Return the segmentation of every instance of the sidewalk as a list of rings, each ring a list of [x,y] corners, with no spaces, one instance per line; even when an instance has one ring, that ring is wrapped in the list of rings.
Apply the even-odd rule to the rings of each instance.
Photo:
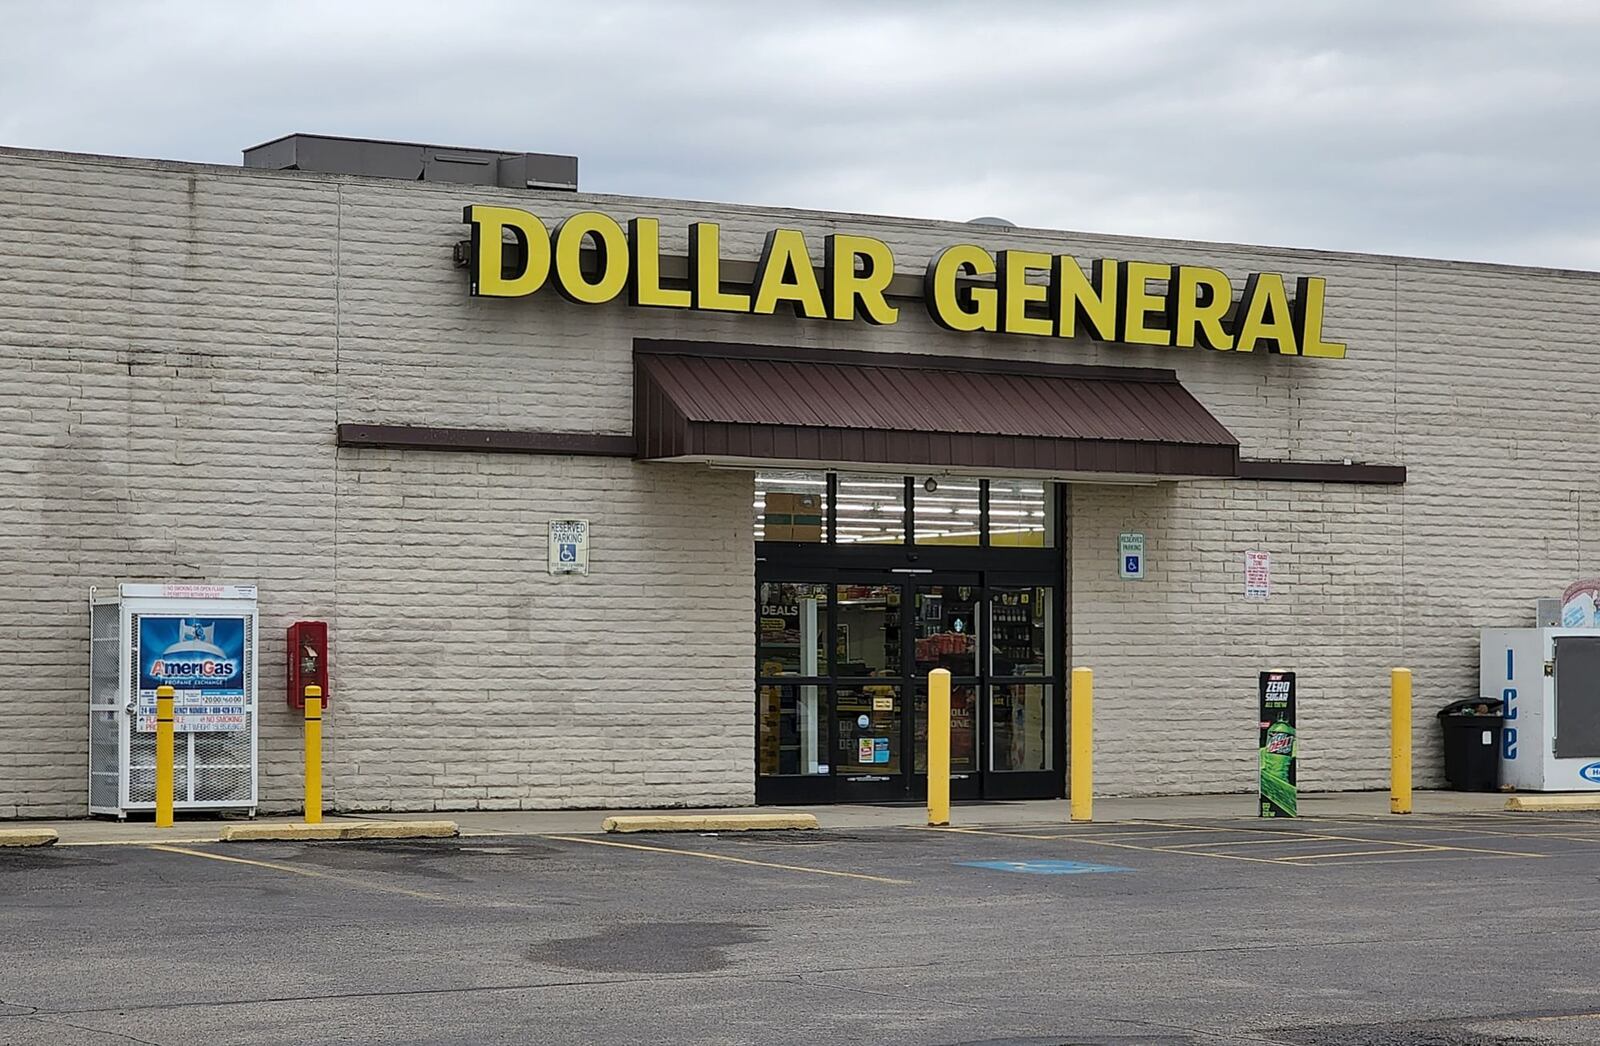
[[[926,811],[919,805],[835,805],[815,807],[758,807],[694,810],[432,811],[326,816],[327,823],[448,819],[459,823],[462,836],[601,834],[601,820],[611,815],[679,813],[809,813],[816,816],[824,830],[855,830],[924,825]],[[180,819],[173,828],[158,829],[149,821],[118,822],[104,819],[0,822],[3,827],[49,828],[59,832],[60,845],[97,845],[216,842],[222,827],[250,822],[238,817],[226,819]],[[1095,823],[1255,817],[1257,799],[1253,793],[1133,798],[1097,798],[1094,803]],[[1064,800],[955,803],[951,811],[953,827],[982,827],[1069,822],[1068,803]],[[1299,800],[1303,818],[1388,816],[1387,791],[1302,794]],[[1416,815],[1503,812],[1507,796],[1498,793],[1418,791],[1413,799]],[[257,817],[253,823],[293,823],[302,820],[297,814]]]

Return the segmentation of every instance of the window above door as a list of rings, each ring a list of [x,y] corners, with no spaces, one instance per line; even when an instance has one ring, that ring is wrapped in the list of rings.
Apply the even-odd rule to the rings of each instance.
[[[865,547],[928,546],[977,546],[997,548],[1055,548],[1057,541],[1056,499],[1052,482],[1037,479],[983,478],[954,475],[896,475],[772,470],[756,472],[753,504],[755,540],[759,543],[852,545]]]

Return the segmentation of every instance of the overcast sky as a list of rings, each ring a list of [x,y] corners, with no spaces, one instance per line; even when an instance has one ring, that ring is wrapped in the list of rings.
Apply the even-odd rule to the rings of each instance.
[[[1583,0],[1263,2],[731,2],[356,2],[100,2],[0,0],[0,144],[236,164],[242,147],[295,131],[577,154],[585,190],[959,219],[999,214],[1023,226],[1426,255],[1600,269],[1600,4]]]

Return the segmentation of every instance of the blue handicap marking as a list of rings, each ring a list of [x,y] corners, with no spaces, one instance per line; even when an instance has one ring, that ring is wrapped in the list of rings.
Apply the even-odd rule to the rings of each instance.
[[[958,862],[959,865],[1009,872],[1043,875],[1065,875],[1133,871],[1129,868],[1066,860],[1032,860],[1028,861],[976,861]]]
[[[565,563],[575,563],[577,559],[577,545],[574,543],[559,543],[559,561]]]
[[[1130,555],[1125,557],[1125,572],[1131,574],[1137,574],[1139,570],[1140,557],[1136,555]]]

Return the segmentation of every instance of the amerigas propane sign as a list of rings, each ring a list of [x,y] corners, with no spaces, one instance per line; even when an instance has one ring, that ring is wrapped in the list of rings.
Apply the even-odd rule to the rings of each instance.
[[[176,731],[234,731],[246,729],[244,655],[246,618],[236,616],[212,617],[143,615],[138,620],[136,662],[139,666],[137,730],[153,732],[157,687],[173,686]]]
[[[922,274],[920,296],[932,319],[947,330],[1090,339],[1123,344],[1343,359],[1346,345],[1324,339],[1325,279],[1298,277],[1292,298],[1282,273],[1248,273],[1236,299],[1229,275],[1210,267],[1099,258],[1086,267],[1072,255],[1010,249],[995,252],[964,242],[944,248],[930,260]],[[462,217],[471,227],[469,291],[475,297],[518,297],[533,294],[550,281],[568,301],[601,305],[625,294],[633,306],[763,315],[784,308],[803,318],[895,324],[900,311],[887,300],[896,271],[892,248],[874,237],[839,233],[823,237],[821,265],[815,264],[803,231],[784,227],[769,232],[748,289],[731,291],[725,284],[719,225],[700,221],[688,225],[688,273],[675,283],[664,278],[658,219],[636,216],[624,227],[607,214],[584,210],[561,221],[552,232],[536,214],[514,208],[470,204]]]

